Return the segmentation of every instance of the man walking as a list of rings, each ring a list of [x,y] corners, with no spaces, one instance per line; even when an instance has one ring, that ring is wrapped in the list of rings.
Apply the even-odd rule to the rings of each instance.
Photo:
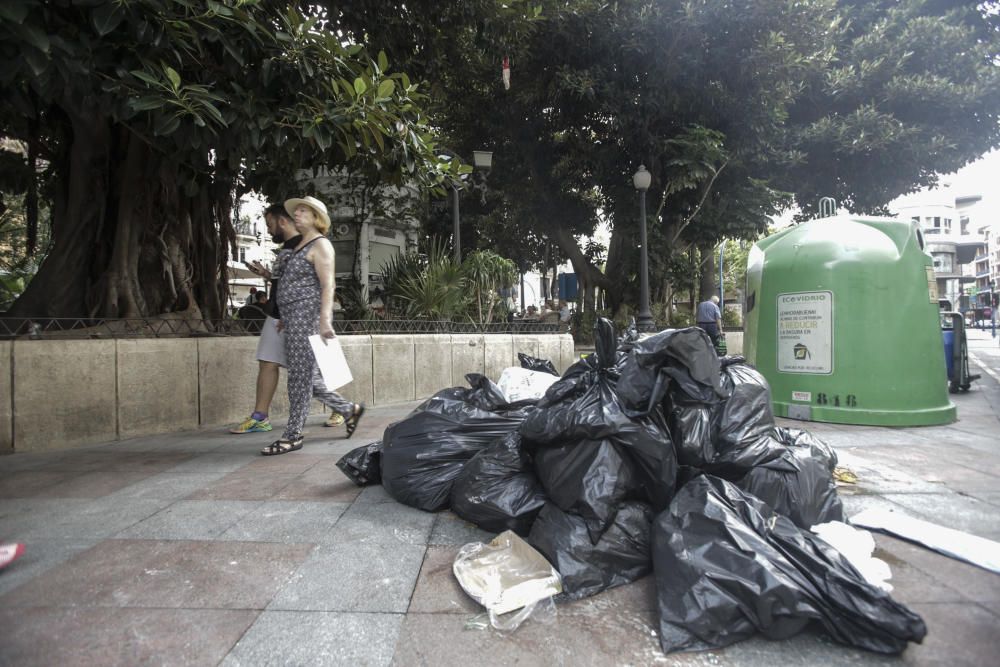
[[[241,423],[229,430],[235,434],[272,431],[272,427],[267,416],[280,378],[280,368],[286,364],[284,337],[277,327],[278,317],[275,295],[278,288],[277,281],[272,279],[270,309],[261,328],[256,354],[259,365],[256,387],[255,404],[252,414]],[[264,211],[265,224],[273,242],[282,244],[275,261],[275,268],[301,239],[290,217],[282,205],[274,204]],[[269,281],[273,273],[258,262],[254,261],[246,265],[251,271]]]
[[[718,296],[714,295],[709,299],[699,304],[697,308],[696,318],[697,326],[705,331],[710,337],[714,346],[718,346],[719,337],[722,327],[722,319],[721,312],[718,306],[719,300]]]

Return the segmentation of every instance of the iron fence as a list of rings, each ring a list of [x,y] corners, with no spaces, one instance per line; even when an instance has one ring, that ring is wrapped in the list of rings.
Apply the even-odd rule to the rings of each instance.
[[[265,320],[153,318],[94,319],[80,318],[22,318],[0,317],[0,339],[103,339],[253,336],[259,334]],[[369,320],[333,320],[334,330],[342,335],[363,334],[554,334],[561,332],[559,323],[521,322],[481,324],[478,323],[426,320],[373,319]]]

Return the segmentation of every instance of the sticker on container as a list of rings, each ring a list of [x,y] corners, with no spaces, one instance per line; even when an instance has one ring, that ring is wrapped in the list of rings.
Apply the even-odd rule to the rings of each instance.
[[[792,400],[797,401],[802,401],[811,403],[811,392],[793,391],[792,394]]]
[[[777,364],[779,372],[813,374],[830,374],[833,370],[833,294],[829,291],[778,294],[777,303]]]

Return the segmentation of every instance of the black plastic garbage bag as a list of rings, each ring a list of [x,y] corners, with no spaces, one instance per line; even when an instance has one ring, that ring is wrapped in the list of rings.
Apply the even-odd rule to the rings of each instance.
[[[550,360],[537,358],[518,352],[518,357],[521,367],[530,370],[541,372],[549,373],[556,376],[560,375]]]
[[[674,405],[670,412],[670,433],[675,447],[678,464],[702,469],[709,466],[716,456],[714,441],[712,408],[698,405]]]
[[[765,378],[751,366],[736,362],[722,368],[722,386],[728,398],[713,408],[713,440],[716,454],[703,470],[733,481],[739,479],[755,467],[782,457],[785,447],[774,436],[775,423],[770,401],[770,388]]]
[[[389,426],[384,433],[381,459],[382,484],[389,494],[402,503],[428,511],[435,511],[447,508],[453,482],[469,459],[496,440],[516,431],[532,406],[519,404],[512,406],[502,402],[502,395],[497,387],[481,376],[471,373],[466,379],[473,385],[471,389],[457,388],[442,390],[416,408],[409,416]]]
[[[358,486],[365,486],[381,483],[381,461],[382,441],[376,441],[369,444],[353,449],[338,460],[336,465]]]
[[[755,467],[736,483],[741,489],[757,497],[777,512],[786,516],[801,528],[807,529],[819,523],[844,520],[843,506],[839,498],[832,472],[836,464],[836,456],[830,448],[807,432],[777,428],[774,433],[786,447],[786,451],[778,458]]]
[[[634,417],[648,414],[658,407],[671,385],[691,402],[711,404],[725,396],[720,385],[720,371],[719,358],[707,334],[700,328],[690,327],[685,329],[674,329],[666,330],[634,343],[632,350],[622,363],[619,385],[619,395],[629,415]]]
[[[595,353],[574,364],[559,381],[550,386],[545,395],[537,404],[538,408],[526,418],[521,428],[521,436],[534,443],[557,443],[579,440],[600,440],[629,427],[632,421],[624,413],[616,392],[618,377],[614,325],[605,318],[600,318],[595,326]]]
[[[664,652],[720,648],[760,633],[772,639],[790,638],[812,621],[817,621],[833,639],[841,643],[883,653],[900,653],[910,641],[920,642],[927,632],[923,619],[868,582],[841,554],[812,533],[801,529],[759,500],[720,478],[703,475],[688,482],[676,495],[669,510],[660,514],[653,523],[652,544],[660,618],[661,645]]]
[[[770,388],[765,378],[755,369],[749,365],[736,363],[728,366],[722,370],[722,384],[725,394],[725,400],[718,413],[718,438],[727,445],[736,446],[754,441],[764,436],[770,435],[775,425],[770,398]]]
[[[834,449],[829,445],[808,431],[800,429],[791,429],[783,427],[774,427],[774,437],[786,445],[793,447],[808,448],[812,457],[823,460],[831,475],[839,462]]]
[[[566,444],[540,447],[535,450],[534,456],[536,472],[548,498],[562,510],[577,515],[586,526],[592,543],[597,543],[601,535],[614,519],[618,507],[637,483],[633,465],[624,450],[610,439],[578,441]]]
[[[521,437],[515,432],[497,441],[473,457],[464,467],[453,483],[451,494],[451,508],[457,515],[487,531],[495,533],[511,530],[523,536],[527,535],[538,513],[546,502],[544,491],[521,447]]]
[[[639,579],[651,571],[650,544],[650,531],[653,513],[647,505],[637,502],[626,502],[617,509],[614,521],[603,534],[597,544],[592,544],[585,524],[581,518],[564,512],[552,503],[546,504],[536,520],[528,537],[528,542],[544,555],[561,575],[564,594],[567,599],[580,599]]]
[[[470,384],[470,387],[454,387],[441,390],[436,393],[433,398],[446,398],[452,400],[457,400],[485,410],[495,411],[509,409],[506,397],[501,389],[486,376],[475,373],[470,373],[465,376],[466,381]],[[420,411],[421,406],[413,412]]]

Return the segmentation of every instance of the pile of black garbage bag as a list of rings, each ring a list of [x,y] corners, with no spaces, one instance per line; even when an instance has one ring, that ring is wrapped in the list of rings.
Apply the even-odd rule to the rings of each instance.
[[[583,598],[656,572],[662,646],[665,652],[722,647],[758,633],[771,638],[789,637],[813,623],[839,642],[883,653],[897,653],[927,633],[922,620],[865,579],[846,559],[808,530],[812,525],[845,519],[834,481],[835,451],[807,432],[775,426],[767,381],[741,357],[718,357],[707,334],[697,328],[669,330],[641,339],[630,329],[619,339],[611,322],[601,318],[595,327],[596,351],[572,365],[540,400],[511,404],[487,377],[469,374],[469,387],[443,389],[385,431],[382,440],[349,452],[337,465],[359,485],[379,483],[398,501],[429,511],[451,508],[456,514],[490,532],[516,531],[544,555],[561,574],[565,599]],[[519,354],[523,367],[550,372],[551,363]]]

